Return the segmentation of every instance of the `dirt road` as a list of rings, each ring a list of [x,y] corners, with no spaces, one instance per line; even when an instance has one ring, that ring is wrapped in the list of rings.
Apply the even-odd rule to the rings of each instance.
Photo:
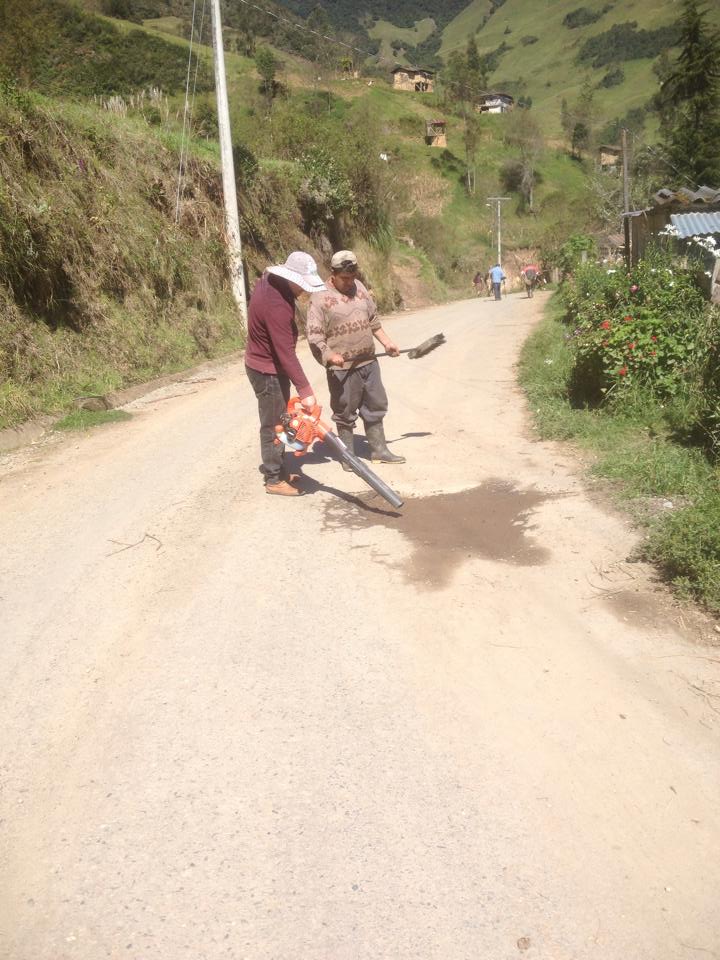
[[[377,469],[409,500],[402,519],[356,500],[362,484],[319,454],[306,464],[312,494],[294,502],[265,496],[258,476],[255,403],[240,364],[136,401],[134,420],[56,441],[6,459],[0,467],[0,577],[2,757],[0,955],[6,960],[411,960],[507,960],[670,960],[720,956],[720,751],[720,653],[687,630],[642,566],[625,562],[636,540],[627,523],[593,503],[567,450],[533,440],[512,364],[545,299],[540,297],[459,303],[393,319],[387,325],[403,346],[443,330],[449,343],[422,361],[382,360],[392,404],[386,433],[408,464]],[[324,375],[307,356],[319,394]]]

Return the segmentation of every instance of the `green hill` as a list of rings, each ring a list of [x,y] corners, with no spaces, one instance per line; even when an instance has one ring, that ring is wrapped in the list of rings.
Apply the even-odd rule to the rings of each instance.
[[[634,108],[642,108],[657,90],[657,79],[653,72],[653,63],[673,39],[667,29],[677,18],[677,7],[673,0],[624,0],[620,3],[591,0],[553,0],[541,7],[527,0],[508,0],[493,7],[485,0],[473,0],[444,30],[440,52],[443,58],[465,47],[470,36],[474,36],[481,56],[507,46],[489,80],[493,88],[531,96],[534,110],[542,113],[543,125],[548,133],[559,134],[561,102],[577,97],[585,82],[597,90],[595,102],[600,117],[607,120],[624,115]]]

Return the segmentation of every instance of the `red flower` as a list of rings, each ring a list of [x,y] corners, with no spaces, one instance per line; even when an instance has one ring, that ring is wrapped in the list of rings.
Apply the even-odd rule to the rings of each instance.
[[[611,322],[608,320],[606,320],[601,323],[600,327],[603,329],[610,329],[611,327]]]
[[[634,293],[638,291],[639,289],[638,285],[634,284],[630,287],[631,292]]]
[[[631,342],[629,345],[629,349],[633,351],[636,347],[636,343],[635,342]]]
[[[633,317],[629,315],[627,315],[624,317],[624,321],[627,322],[631,322],[633,319]]]
[[[658,341],[657,340],[657,336],[653,335],[652,334],[651,339],[654,342]]]
[[[622,366],[618,372],[620,376],[625,376],[628,372],[628,370],[626,366]]]

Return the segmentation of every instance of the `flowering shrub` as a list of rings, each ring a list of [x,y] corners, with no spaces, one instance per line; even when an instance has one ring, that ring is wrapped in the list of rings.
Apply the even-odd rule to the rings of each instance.
[[[700,378],[698,396],[698,425],[703,433],[704,441],[716,459],[720,460],[720,306],[716,305],[708,310],[701,332],[701,341],[704,347],[700,370]]]
[[[612,391],[619,392],[631,384],[648,386],[659,398],[674,395],[699,364],[703,348],[700,332],[704,308],[703,297],[690,273],[672,266],[668,255],[654,253],[627,274],[623,268],[609,272],[594,264],[581,266],[563,287],[568,320],[574,331],[567,334],[574,357],[571,387],[574,398],[580,402],[597,403]]]

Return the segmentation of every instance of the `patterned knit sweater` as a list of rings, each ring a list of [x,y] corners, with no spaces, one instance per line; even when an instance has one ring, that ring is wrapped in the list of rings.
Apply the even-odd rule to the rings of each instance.
[[[327,291],[312,295],[307,317],[306,331],[308,340],[316,357],[327,367],[327,357],[333,353],[341,354],[345,361],[342,366],[332,364],[330,369],[350,369],[372,362],[375,356],[373,333],[382,327],[375,302],[363,284],[356,280],[354,286],[354,294],[347,296],[335,290],[331,276],[327,283]]]

